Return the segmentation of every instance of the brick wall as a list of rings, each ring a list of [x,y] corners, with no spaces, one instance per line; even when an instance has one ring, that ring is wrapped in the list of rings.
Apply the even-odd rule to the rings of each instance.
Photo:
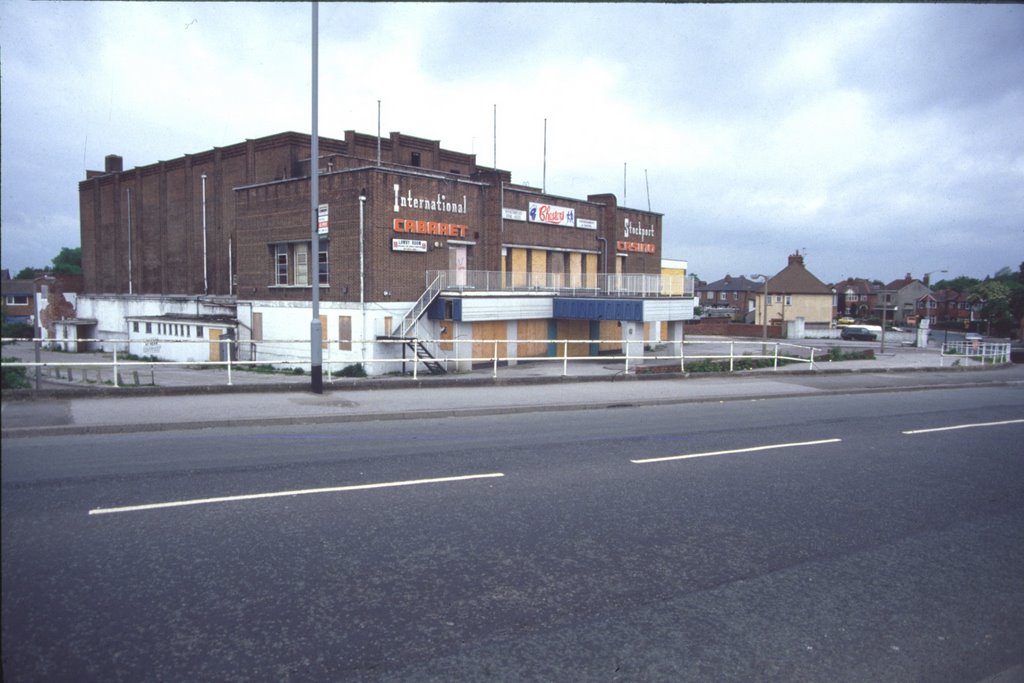
[[[704,319],[699,321],[691,321],[686,324],[686,334],[705,335],[762,338],[763,330],[762,325],[733,323],[724,320],[714,319]],[[782,339],[782,328],[776,325],[768,325],[768,338]]]

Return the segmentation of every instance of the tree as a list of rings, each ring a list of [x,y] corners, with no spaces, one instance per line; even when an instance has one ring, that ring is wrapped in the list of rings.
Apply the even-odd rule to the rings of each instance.
[[[1009,268],[1001,268],[993,275],[971,288],[969,294],[971,301],[981,304],[981,316],[988,321],[992,334],[1000,335],[1009,335],[1012,329],[1021,327],[1024,313],[1024,263],[1021,263],[1021,273],[1015,273]]]
[[[967,292],[973,287],[982,281],[968,276],[959,276],[951,279],[943,279],[933,284],[931,288],[937,290],[947,289],[959,292]]]
[[[25,267],[15,275],[14,279],[25,280],[31,280],[35,278],[38,271],[37,269],[30,267]]]
[[[81,262],[82,256],[81,251],[81,247],[71,248],[63,247],[58,255],[52,259],[54,274],[72,274],[77,275],[82,273],[81,266]]]

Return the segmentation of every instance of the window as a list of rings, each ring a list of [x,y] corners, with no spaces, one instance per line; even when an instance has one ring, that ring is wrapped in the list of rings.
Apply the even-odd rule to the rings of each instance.
[[[145,328],[145,330],[147,334],[151,334],[152,332],[152,324],[148,322],[147,321]]]
[[[288,251],[288,244],[279,244],[275,246],[275,264],[276,270],[275,285],[285,285],[289,284]]]
[[[311,265],[309,255],[309,242],[271,243],[270,248],[274,262],[274,286],[291,286],[308,287],[311,283]],[[319,241],[318,256],[318,279],[320,286],[329,285],[329,239],[321,237]]]
[[[411,165],[415,167],[421,166],[421,154],[418,152],[411,152]]]
[[[726,292],[721,292],[719,295],[719,300],[724,301],[726,301],[728,296]]]
[[[328,249],[329,241],[322,238],[319,240],[318,263],[319,285],[329,285],[329,268]]]
[[[309,275],[309,249],[308,245],[301,243],[293,244],[294,270],[294,284],[298,286],[302,286],[310,284]]]
[[[196,326],[196,337],[201,338],[203,337],[203,326]]]
[[[352,351],[352,346],[351,336],[352,334],[352,320],[351,316],[339,316],[338,323],[338,346],[339,350]]]
[[[133,321],[132,326],[133,324],[133,332],[139,332],[139,325],[138,321]]]
[[[792,296],[790,295],[786,295],[785,298],[785,304],[788,305],[792,305]]]
[[[10,295],[6,297],[8,305],[17,306],[27,306],[29,302],[28,295]]]

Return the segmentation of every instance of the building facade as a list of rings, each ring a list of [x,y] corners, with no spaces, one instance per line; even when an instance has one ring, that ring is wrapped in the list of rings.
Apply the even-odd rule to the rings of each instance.
[[[758,293],[756,308],[757,324],[763,324],[766,316],[770,324],[786,324],[799,319],[807,324],[818,325],[831,325],[835,298],[832,289],[808,271],[805,266],[803,256],[798,252],[789,256],[787,266],[767,282],[767,302],[763,291]]]
[[[736,322],[753,322],[757,303],[757,291],[763,287],[761,283],[749,279],[744,276],[734,277],[727,274],[724,278],[708,283],[697,283],[696,292],[704,316],[728,318]]]
[[[231,339],[241,360],[274,361],[302,355],[301,339],[308,339],[314,279],[319,292],[325,363],[363,363],[371,373],[397,370],[392,361],[419,350],[444,359],[449,369],[465,369],[500,345],[505,358],[554,354],[553,339],[572,340],[575,356],[652,342],[681,340],[683,321],[692,318],[692,285],[676,269],[662,277],[662,214],[618,206],[615,195],[599,194],[582,199],[549,195],[536,188],[514,184],[508,171],[477,166],[475,156],[442,149],[439,142],[393,133],[385,139],[348,131],[343,140],[319,138],[317,244],[312,244],[310,136],[285,133],[126,171],[119,156],[108,156],[104,172],[90,172],[80,186],[83,267],[86,295],[80,302],[79,319],[96,320],[95,337],[131,338],[138,323],[184,325],[219,334],[209,346],[219,354],[221,336]],[[193,339],[174,348],[202,349]]]

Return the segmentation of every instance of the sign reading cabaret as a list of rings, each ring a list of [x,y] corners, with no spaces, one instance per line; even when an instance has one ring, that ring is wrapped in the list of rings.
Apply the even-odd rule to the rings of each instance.
[[[414,196],[412,190],[408,190],[406,194],[402,194],[399,183],[395,183],[393,187],[394,191],[394,201],[393,210],[397,213],[403,208],[419,209],[460,214],[468,214],[468,200],[464,194],[461,202],[449,200],[444,194],[438,193],[434,196]]]
[[[394,221],[394,232],[401,233],[409,233],[421,235],[431,235],[461,238],[465,238],[468,230],[468,225],[409,219],[397,218]]]

